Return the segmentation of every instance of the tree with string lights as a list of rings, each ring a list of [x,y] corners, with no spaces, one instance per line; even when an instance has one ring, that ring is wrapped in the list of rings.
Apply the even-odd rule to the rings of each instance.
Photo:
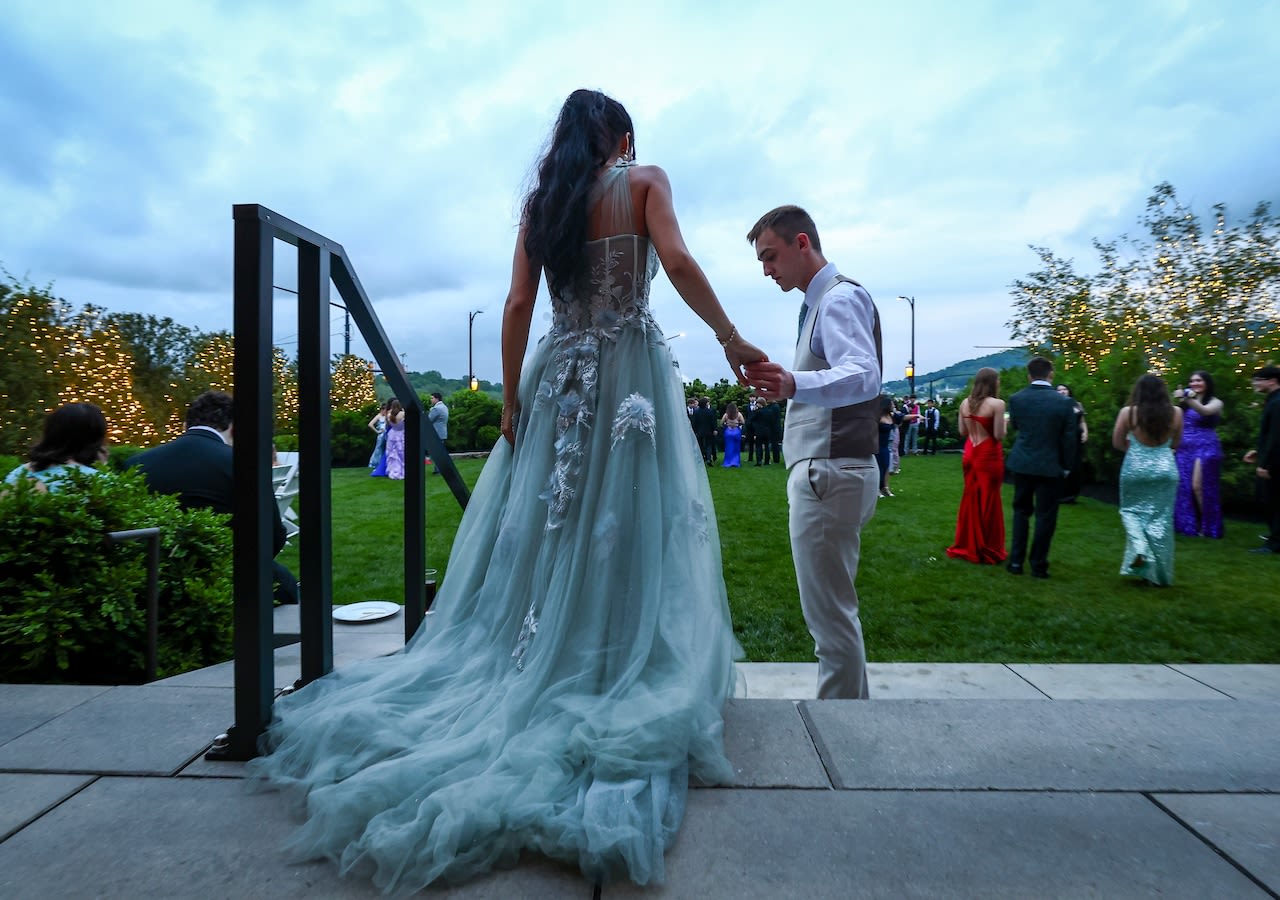
[[[371,363],[354,355],[335,355],[333,362],[330,397],[332,409],[336,411],[350,411],[359,410],[377,401],[374,386],[374,375]]]
[[[61,335],[68,316],[68,304],[56,298],[47,290],[13,281],[0,283],[0,452],[21,455],[39,438],[45,413],[57,406],[59,393],[62,386],[57,360],[62,351]]]

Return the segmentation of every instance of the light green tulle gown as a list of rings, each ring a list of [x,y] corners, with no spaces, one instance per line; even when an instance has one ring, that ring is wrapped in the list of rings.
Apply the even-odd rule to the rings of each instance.
[[[288,842],[295,859],[328,857],[391,893],[408,893],[436,880],[457,881],[514,862],[527,849],[578,865],[593,880],[662,881],[663,855],[682,821],[689,778],[723,784],[734,775],[722,747],[722,707],[733,688],[736,645],[730,624],[716,523],[704,467],[688,422],[675,362],[647,305],[657,259],[648,239],[633,234],[627,168],[608,169],[597,190],[608,237],[590,243],[590,281],[578,293],[552,298],[553,326],[527,359],[520,387],[522,411],[514,450],[501,439],[485,466],[458,531],[434,613],[402,653],[346,667],[278,701],[263,747],[270,754],[249,763],[251,777],[304,799],[306,821]]]
[[[1144,445],[1131,433],[1127,436],[1129,445],[1120,473],[1120,514],[1126,538],[1121,575],[1138,575],[1157,585],[1168,585],[1172,583],[1174,571],[1174,507],[1179,479],[1176,460],[1168,440],[1155,447]]]

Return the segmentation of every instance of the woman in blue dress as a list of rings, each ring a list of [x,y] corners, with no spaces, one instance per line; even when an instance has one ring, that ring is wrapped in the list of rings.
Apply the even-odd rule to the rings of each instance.
[[[1131,394],[1130,403],[1118,414],[1113,430],[1113,447],[1126,453],[1120,474],[1120,514],[1126,538],[1121,574],[1139,576],[1147,582],[1157,585],[1171,585],[1174,571],[1174,505],[1179,483],[1179,473],[1173,450],[1178,446],[1183,424],[1182,410],[1172,404],[1167,386],[1159,376],[1147,374],[1139,378]]]
[[[76,472],[96,475],[100,473],[93,465],[106,461],[108,454],[106,443],[107,423],[102,410],[93,403],[67,403],[48,414],[44,419],[41,438],[30,450],[27,462],[8,473],[4,484],[13,485],[20,479],[31,479],[37,482],[36,490],[58,493],[69,481],[69,473]]]
[[[722,705],[733,689],[735,653],[707,475],[688,424],[679,372],[647,302],[659,259],[681,297],[715,331],[740,382],[743,365],[764,355],[738,335],[680,234],[666,174],[656,166],[635,166],[632,122],[621,104],[596,91],[579,90],[566,100],[523,210],[503,320],[503,434],[483,470],[456,536],[447,574],[430,616],[402,653],[342,669],[277,702],[263,757],[250,763],[252,774],[304,796],[308,818],[291,843],[301,858],[330,857],[345,870],[368,872],[383,890],[407,893],[441,879],[455,881],[515,862],[526,849],[575,864],[594,880],[662,881],[663,855],[682,819],[689,778],[720,784],[734,775],[722,748]],[[553,314],[551,329],[525,359],[538,282],[545,272]]]
[[[721,419],[722,436],[724,445],[724,456],[722,467],[741,467],[742,430],[745,420],[735,403],[729,402]]]

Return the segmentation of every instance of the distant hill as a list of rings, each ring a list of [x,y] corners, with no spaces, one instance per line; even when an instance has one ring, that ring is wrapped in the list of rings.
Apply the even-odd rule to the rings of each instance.
[[[987,366],[1000,370],[1024,366],[1031,356],[1026,349],[1016,348],[962,361],[937,371],[918,375],[915,379],[916,393],[918,397],[951,397],[962,391],[980,368]],[[883,389],[894,396],[904,396],[910,393],[909,382],[905,379],[884,382]]]
[[[416,372],[406,373],[413,389],[421,396],[428,396],[435,391],[439,391],[446,397],[458,390],[465,390],[469,387],[467,378],[447,378],[436,370],[430,370],[424,373]],[[478,390],[498,399],[502,396],[502,383],[493,383],[484,379],[478,379]],[[380,374],[375,380],[375,388],[379,401],[391,398],[394,394],[384,378]]]

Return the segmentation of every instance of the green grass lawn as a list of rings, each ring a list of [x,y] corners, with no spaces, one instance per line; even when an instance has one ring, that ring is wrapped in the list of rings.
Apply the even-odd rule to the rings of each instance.
[[[1226,538],[1220,541],[1178,537],[1175,585],[1157,589],[1118,575],[1124,538],[1115,506],[1088,498],[1062,508],[1051,554],[1051,580],[1011,576],[1001,567],[975,565],[946,558],[961,492],[960,457],[951,454],[904,459],[902,474],[891,479],[895,497],[881,500],[873,521],[864,529],[858,586],[869,657],[874,661],[1163,663],[1167,662],[1280,663],[1280,558],[1245,553],[1258,543],[1259,524],[1228,520]],[[727,586],[736,631],[750,661],[812,661],[812,644],[800,611],[788,541],[784,469],[780,466],[707,470],[717,509]],[[403,483],[368,477],[367,470],[345,469],[333,472],[334,594],[339,604],[368,599],[402,599]],[[444,572],[461,511],[440,478],[428,478],[428,564]],[[461,459],[458,469],[473,486],[484,462]],[[289,548],[280,558],[297,571],[296,549]],[[1005,485],[1006,523],[1010,522],[1011,486]]]

